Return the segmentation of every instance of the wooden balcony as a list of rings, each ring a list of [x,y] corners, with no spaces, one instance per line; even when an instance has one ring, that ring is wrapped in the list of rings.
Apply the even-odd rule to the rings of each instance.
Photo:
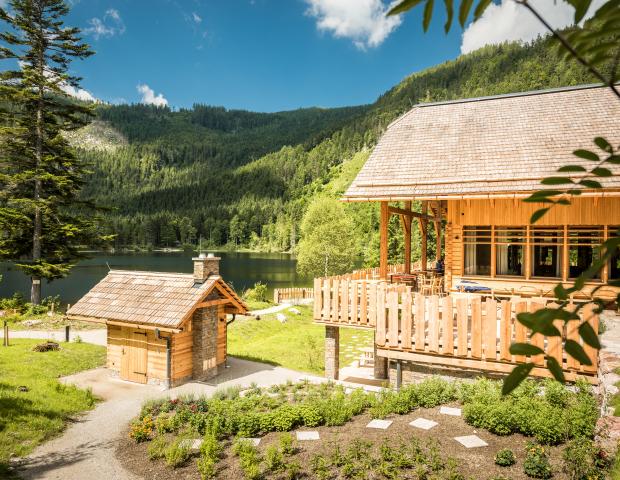
[[[533,362],[537,366],[531,371],[534,376],[549,376],[543,355],[528,357],[511,355],[509,349],[512,342],[529,342],[543,349],[545,353],[559,361],[568,380],[575,380],[578,375],[583,375],[593,383],[597,383],[598,352],[587,345],[582,345],[594,365],[583,365],[564,353],[563,344],[568,338],[582,343],[577,331],[578,321],[570,322],[568,330],[560,320],[556,325],[563,333],[563,338],[535,335],[515,319],[518,313],[528,311],[532,312],[546,306],[550,300],[543,298],[526,298],[516,297],[501,301],[469,294],[455,294],[444,296],[426,296],[413,292],[409,286],[375,281],[353,280],[337,278],[314,279],[314,321],[325,325],[374,329],[378,355],[396,360],[406,360],[444,366],[507,373],[518,363]],[[588,304],[581,311],[581,319],[590,323],[594,331],[598,331],[599,318],[594,312],[594,304]]]

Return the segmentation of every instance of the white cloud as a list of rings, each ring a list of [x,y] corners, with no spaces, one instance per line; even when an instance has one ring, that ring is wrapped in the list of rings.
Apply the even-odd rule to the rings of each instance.
[[[491,3],[480,19],[469,25],[465,30],[462,37],[461,52],[467,53],[489,44],[497,44],[507,41],[520,41],[525,42],[530,41],[541,35],[549,33],[537,18],[527,9],[513,0],[502,0],[500,4]],[[572,24],[574,19],[574,8],[563,0],[552,1],[548,0],[531,0],[529,4],[555,29],[560,29]],[[594,0],[591,6],[587,16],[591,16],[604,2],[604,0]]]
[[[96,39],[103,37],[110,37],[124,33],[126,29],[123,21],[117,9],[108,9],[102,19],[94,17],[88,21],[89,26],[83,30],[85,34],[90,34]]]
[[[192,12],[192,20],[197,24],[202,22],[202,18],[195,12]]]
[[[362,50],[380,45],[401,23],[400,16],[386,16],[389,7],[380,0],[305,0],[309,6],[305,14],[317,18],[317,28],[321,31],[328,31],[338,38],[348,38],[352,40],[356,47]]]
[[[138,92],[142,94],[141,103],[159,106],[167,106],[168,102],[162,93],[155,95],[155,91],[145,84],[139,84],[137,87]]]
[[[64,81],[61,81],[56,84],[58,84],[58,88],[68,95],[83,101],[100,102],[100,100],[93,96],[90,92],[86,90],[81,88],[77,88],[71,85]],[[59,80],[59,78],[54,72],[50,71],[44,71],[44,74],[47,78]],[[24,66],[28,64],[22,60],[18,61],[20,69],[24,70]]]

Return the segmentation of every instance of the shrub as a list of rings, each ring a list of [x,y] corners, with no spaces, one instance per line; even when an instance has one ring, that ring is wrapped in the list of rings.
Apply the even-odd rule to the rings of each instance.
[[[563,464],[563,470],[570,480],[604,480],[605,476],[605,472],[611,465],[611,460],[604,450],[597,446],[593,441],[583,438],[579,438],[568,443],[562,454]]]
[[[290,462],[286,464],[285,478],[288,480],[295,480],[301,477],[301,466],[298,462],[294,461],[296,462]]]
[[[278,472],[282,470],[284,466],[283,456],[279,449],[275,446],[271,446],[266,449],[265,456],[265,464],[267,469],[272,472]]]
[[[352,418],[353,414],[352,408],[350,406],[344,393],[338,392],[331,397],[322,401],[319,407],[326,426],[339,426],[344,424]]]
[[[216,462],[222,454],[223,450],[223,446],[218,440],[216,436],[211,434],[206,434],[203,439],[200,449],[201,456],[205,458],[210,458]]]
[[[165,457],[165,452],[167,445],[166,439],[162,436],[158,436],[148,445],[147,450],[148,459],[153,460]]]
[[[263,283],[259,281],[255,283],[253,287],[246,290],[243,294],[244,299],[254,301],[264,302],[268,301],[267,294],[267,284]]]
[[[540,445],[530,443],[527,447],[526,457],[523,466],[524,473],[533,478],[544,479],[548,479],[552,477],[552,470],[549,462],[548,453],[544,447]]]
[[[179,437],[166,448],[165,453],[165,460],[167,465],[173,468],[177,468],[186,462],[190,456],[191,448],[188,441],[183,441],[187,439]]]
[[[316,405],[304,404],[298,407],[299,414],[304,425],[308,427],[314,427],[322,424],[323,418],[319,409]]]
[[[273,430],[280,431],[290,431],[297,425],[300,423],[301,417],[298,409],[290,405],[282,405],[273,412],[272,424]]]
[[[310,462],[310,466],[311,470],[314,474],[319,480],[326,480],[331,477],[330,473],[329,462],[323,455],[317,454],[311,458]]]
[[[258,434],[261,430],[261,415],[257,413],[247,413],[239,417],[237,428],[237,432],[240,436],[247,437],[252,437]]]
[[[148,440],[152,437],[154,429],[154,424],[153,420],[151,416],[145,416],[144,418],[133,421],[130,428],[129,436],[139,443]]]
[[[216,461],[211,458],[202,456],[197,460],[197,468],[202,480],[213,480],[216,476]]]
[[[507,448],[498,451],[495,457],[495,464],[501,466],[505,466],[505,467],[513,465],[516,463],[516,458],[513,451]]]
[[[262,460],[256,447],[246,439],[237,439],[233,445],[233,453],[239,457],[240,465],[245,477],[250,480],[255,480],[261,477],[260,464]]]
[[[174,415],[167,413],[160,413],[155,420],[155,429],[159,435],[160,434],[171,432],[175,429],[175,423],[173,419]]]
[[[293,437],[290,433],[284,433],[280,435],[279,440],[280,449],[284,455],[291,455],[295,453],[296,449],[294,444]]]

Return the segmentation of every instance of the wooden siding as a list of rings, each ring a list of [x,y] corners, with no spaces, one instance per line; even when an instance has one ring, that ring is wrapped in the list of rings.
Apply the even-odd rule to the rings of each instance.
[[[189,377],[191,377],[193,373],[193,341],[191,325],[191,321],[188,321],[185,325],[186,329],[178,334],[174,334],[172,338],[171,354],[172,356],[172,369],[171,376],[173,381]]]
[[[313,288],[305,288],[299,287],[297,288],[290,288],[274,289],[274,293],[273,298],[274,303],[278,304],[285,301],[298,301],[306,299],[313,299]]]
[[[546,205],[531,203],[526,203],[519,199],[497,199],[493,200],[448,200],[447,222],[454,225],[482,225],[521,226],[528,225],[532,213]],[[571,225],[620,225],[620,197],[586,197],[573,199],[571,205],[565,206],[555,206],[535,224],[540,226]]]
[[[166,380],[166,344],[165,340],[156,340],[154,330],[139,330],[134,328],[111,325],[107,325],[107,368],[120,373],[123,378],[130,379],[130,375],[126,372],[121,371],[123,363],[123,350],[128,355],[128,340],[131,336],[132,332],[146,333],[145,341],[141,343],[147,348],[146,365],[146,375],[148,379]]]
[[[227,348],[227,323],[226,314],[222,305],[218,310],[217,340],[216,364],[220,365],[226,362]]]
[[[523,357],[510,355],[509,346],[513,341],[530,341],[558,360],[568,379],[575,380],[577,374],[588,376],[593,383],[597,383],[598,357],[596,350],[588,349],[588,354],[593,360],[593,366],[582,365],[563,353],[563,340],[570,339],[581,341],[575,329],[564,330],[562,341],[533,334],[515,319],[518,312],[535,311],[547,305],[548,299],[515,297],[508,301],[484,300],[478,295],[426,296],[412,292],[410,287],[360,281],[341,281],[337,279],[315,279],[315,322],[327,325],[373,328],[379,355],[391,358],[507,373],[518,363],[526,361]],[[582,309],[581,317],[597,331],[599,318],[594,312],[592,303]],[[536,363],[533,376],[548,376],[549,372],[545,369],[544,358],[540,356],[526,360]],[[362,304],[373,305],[364,311]]]

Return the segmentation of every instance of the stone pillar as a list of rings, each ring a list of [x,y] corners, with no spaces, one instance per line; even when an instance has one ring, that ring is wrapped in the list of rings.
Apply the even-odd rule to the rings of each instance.
[[[377,347],[376,340],[373,341],[374,351],[374,379],[388,379],[388,359],[385,357],[381,357],[377,355]]]
[[[197,309],[192,318],[192,331],[193,339],[192,348],[193,370],[193,378],[197,380],[207,380],[216,376],[218,372],[217,363],[218,306]]]
[[[329,379],[337,380],[339,375],[339,327],[333,326],[325,326],[325,376]]]

